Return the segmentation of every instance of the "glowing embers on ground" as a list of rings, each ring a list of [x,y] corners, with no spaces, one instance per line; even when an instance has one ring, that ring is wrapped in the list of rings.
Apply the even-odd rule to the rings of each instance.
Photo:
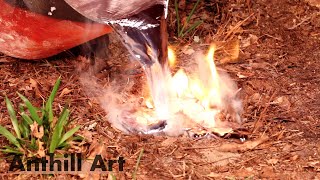
[[[215,46],[213,44],[205,57],[200,56],[196,58],[196,65],[191,72],[187,72],[183,69],[179,69],[173,76],[169,70],[169,67],[162,69],[160,64],[156,63],[146,70],[146,75],[149,83],[150,93],[150,97],[144,97],[144,101],[141,106],[133,108],[136,109],[130,113],[126,112],[124,116],[117,116],[118,120],[129,131],[134,131],[148,134],[162,132],[168,135],[179,135],[186,132],[190,135],[198,134],[207,135],[213,133],[217,134],[221,136],[232,131],[233,124],[241,122],[240,114],[242,109],[240,100],[235,97],[238,91],[236,86],[226,74],[218,73],[214,61]],[[176,65],[174,52],[169,48],[169,63],[172,67],[175,63]]]

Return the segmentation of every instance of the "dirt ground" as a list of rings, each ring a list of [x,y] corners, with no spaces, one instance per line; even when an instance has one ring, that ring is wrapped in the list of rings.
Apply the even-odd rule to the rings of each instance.
[[[175,38],[175,13],[170,6],[169,26],[170,43],[175,46],[182,63],[187,61],[189,56],[185,47],[195,50],[206,50],[210,42],[218,41],[225,45],[237,38],[240,43],[240,53],[238,58],[229,60],[217,57],[218,67],[227,72],[242,90],[240,92],[244,107],[243,118],[243,133],[247,139],[243,142],[237,137],[206,139],[193,139],[185,137],[172,137],[141,135],[127,135],[111,127],[106,118],[106,112],[99,106],[98,102],[84,93],[84,88],[79,81],[79,73],[86,63],[84,58],[75,57],[33,62],[18,60],[4,56],[0,57],[0,124],[10,128],[10,122],[5,105],[3,95],[7,95],[14,103],[19,102],[16,92],[22,93],[38,106],[42,104],[42,97],[47,97],[56,79],[61,75],[62,83],[55,101],[55,110],[58,111],[67,103],[72,111],[72,125],[81,124],[81,134],[88,139],[88,143],[80,147],[81,152],[89,154],[93,151],[103,152],[108,157],[123,156],[126,161],[123,172],[116,171],[112,173],[119,179],[131,179],[141,150],[143,151],[137,174],[137,179],[320,179],[320,118],[319,100],[320,96],[320,64],[320,20],[319,1],[287,0],[259,0],[253,1],[231,0],[227,1],[217,0],[200,2],[200,8],[196,11],[194,20],[201,19],[205,21],[194,33],[179,39]],[[110,67],[96,75],[102,85],[117,75],[128,76],[126,72],[129,56],[123,48],[116,43],[111,42],[109,49],[111,54],[108,63]],[[108,179],[108,175],[65,175],[43,176],[39,178],[75,179],[81,178],[94,179]],[[40,176],[20,175],[13,175],[7,172],[9,165],[2,154],[3,159],[0,163],[1,178],[38,178]],[[130,80],[142,79],[143,75],[129,75]],[[1,136],[0,143],[3,145],[9,143]],[[181,1],[180,8],[191,9]],[[194,36],[199,36],[200,42],[194,42]],[[93,145],[101,147],[94,150]],[[31,83],[34,79],[38,83]]]

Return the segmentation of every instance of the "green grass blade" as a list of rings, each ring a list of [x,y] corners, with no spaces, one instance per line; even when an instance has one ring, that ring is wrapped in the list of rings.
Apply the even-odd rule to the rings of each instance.
[[[23,100],[27,107],[30,113],[32,119],[34,120],[39,124],[37,125],[42,125],[42,122],[40,118],[37,113],[37,110],[26,97],[19,93],[18,92],[19,97]]]
[[[198,21],[192,25],[185,33],[183,33],[181,37],[182,37],[189,33],[195,29],[203,23],[203,21]]]
[[[137,160],[136,166],[135,167],[135,171],[133,172],[132,179],[135,180],[136,180],[136,177],[138,169],[142,155],[143,155],[144,149],[142,149]]]
[[[51,139],[51,141],[49,149],[49,153],[54,153],[54,152],[60,141],[62,132],[63,130],[64,125],[65,125],[69,115],[69,112],[67,108],[64,108],[63,112],[62,112],[54,129],[53,132]]]
[[[65,133],[62,137],[58,145],[59,146],[68,139],[75,133],[79,130],[80,126],[78,126],[74,128]]]
[[[10,100],[6,97],[5,98],[5,99],[9,115],[10,115],[10,118],[16,134],[18,138],[21,138],[21,134],[19,128],[19,126],[15,111],[14,110],[13,106]]]
[[[12,148],[8,146],[3,147],[6,149],[0,149],[1,152],[11,154],[22,154],[24,153],[16,149]]]
[[[62,131],[64,127],[67,123],[67,121],[69,117],[69,110],[65,107],[63,110],[63,111],[60,116],[58,120],[57,124],[59,131],[59,137],[61,137]]]
[[[22,138],[26,137],[27,136],[27,132],[23,123],[21,123],[20,125],[19,123],[19,127],[21,134]]]
[[[194,5],[192,10],[187,18],[187,21],[185,22],[189,23],[191,18],[193,15],[197,7],[200,2],[200,0],[197,0],[196,4]]]
[[[111,171],[109,175],[111,175],[111,179],[114,180],[116,180],[116,177]]]
[[[28,125],[29,125],[33,124],[33,120],[24,112],[21,112],[20,114],[24,121],[26,121]]]
[[[60,139],[59,135],[59,131],[58,126],[56,126],[53,132],[51,139],[51,141],[49,149],[49,153],[54,153],[55,150],[58,144]]]
[[[77,135],[73,137],[72,136],[72,141],[83,141],[85,139],[81,136]]]
[[[178,32],[177,30],[178,33],[178,37],[180,33],[180,19],[178,7],[178,0],[175,0],[174,5],[175,5],[175,9],[177,21],[177,26]]]
[[[21,127],[23,131],[22,130],[23,134],[24,138],[25,138],[29,139],[30,131],[30,126],[28,125],[30,125],[24,118],[22,123],[21,126]]]
[[[48,113],[48,117],[50,124],[53,120],[53,115],[52,104],[53,102],[59,87],[61,82],[61,78],[59,77],[55,84],[49,97],[46,103],[45,107],[46,111]]]
[[[182,26],[181,30],[178,35],[178,37],[182,37],[189,33],[192,30],[199,26],[202,22],[199,24],[198,25],[199,21],[197,22],[185,32],[184,33],[185,27],[186,26],[187,26],[191,19],[191,18],[193,15],[197,7],[200,2],[200,0],[197,0],[196,4],[193,7],[187,18],[186,23],[186,25]]]
[[[62,149],[68,149],[66,148],[70,147],[70,146],[66,141],[64,142],[60,144],[58,144],[60,145],[55,148],[58,149],[56,148]]]
[[[30,145],[29,143],[29,148],[33,150],[38,150],[38,145],[37,147],[36,139],[34,138],[32,138],[31,141]]]
[[[1,134],[5,137],[14,145],[19,148],[21,148],[21,146],[16,137],[5,128],[4,127],[0,125],[0,134]]]

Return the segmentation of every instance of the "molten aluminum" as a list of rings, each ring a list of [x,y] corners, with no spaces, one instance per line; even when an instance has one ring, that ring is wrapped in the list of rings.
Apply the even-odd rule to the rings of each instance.
[[[232,81],[226,74],[218,72],[214,63],[214,58],[215,46],[212,44],[206,56],[198,56],[193,66],[188,66],[188,70],[181,68],[172,75],[169,67],[163,68],[159,63],[155,63],[149,68],[145,69],[149,89],[144,87],[148,94],[141,92],[140,98],[127,92],[121,87],[115,88],[116,85],[110,85],[99,99],[102,106],[108,113],[108,119],[114,127],[128,133],[159,134],[165,134],[171,136],[178,136],[184,134],[194,137],[212,136],[216,135],[221,136],[232,132],[235,127],[242,122],[240,117],[242,109],[241,101],[237,97],[238,90],[236,85]],[[173,51],[169,49],[169,63],[171,67],[176,63]]]
[[[213,44],[209,50],[208,54],[204,57],[197,58],[197,63],[198,68],[194,68],[193,72],[186,73],[184,69],[180,69],[172,76],[168,68],[162,68],[159,63],[154,63],[149,69],[145,69],[148,80],[151,94],[149,97],[143,97],[143,102],[139,105],[135,107],[131,106],[129,111],[125,110],[119,106],[113,108],[118,108],[117,112],[108,108],[109,114],[109,118],[117,120],[111,120],[117,127],[121,124],[121,129],[125,129],[126,132],[138,132],[146,134],[151,134],[163,132],[168,135],[175,136],[183,134],[185,131],[188,135],[195,136],[205,136],[214,133],[220,136],[231,133],[235,124],[241,122],[240,116],[242,108],[241,103],[236,97],[238,91],[236,86],[226,74],[218,74],[213,60],[215,47]],[[169,50],[169,64],[174,65],[175,63],[173,50]]]

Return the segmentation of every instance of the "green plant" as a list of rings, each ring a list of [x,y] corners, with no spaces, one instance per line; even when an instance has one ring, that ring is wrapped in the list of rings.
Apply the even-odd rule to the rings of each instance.
[[[194,30],[204,22],[201,20],[197,21],[192,25],[188,28],[187,26],[189,23],[197,7],[200,2],[200,0],[197,0],[197,1],[194,5],[186,20],[186,24],[185,22],[182,26],[178,8],[178,0],[175,0],[174,5],[175,5],[175,9],[177,21],[177,27],[178,37],[183,37],[187,34],[193,31]]]
[[[55,97],[61,81],[60,77],[56,82],[50,95],[48,99],[44,104],[42,108],[34,107],[30,101],[26,97],[19,93],[18,92],[18,96],[22,99],[23,103],[19,107],[19,116],[17,117],[16,113],[10,100],[5,96],[5,100],[8,111],[13,127],[15,133],[14,134],[7,130],[7,129],[0,125],[0,134],[7,138],[14,147],[6,146],[1,149],[0,150],[5,153],[22,154],[26,155],[27,157],[40,156],[45,156],[46,153],[54,153],[56,149],[69,148],[68,140],[74,140],[75,137],[73,137],[74,133],[79,130],[80,126],[76,126],[76,127],[66,132],[65,127],[67,124],[69,117],[69,110],[65,107],[59,116],[60,117],[55,117],[53,111],[52,104]]]
[[[139,166],[142,156],[144,152],[144,149],[142,149],[139,154],[135,168],[134,173],[133,171],[132,179],[135,180],[136,180],[136,177]]]

